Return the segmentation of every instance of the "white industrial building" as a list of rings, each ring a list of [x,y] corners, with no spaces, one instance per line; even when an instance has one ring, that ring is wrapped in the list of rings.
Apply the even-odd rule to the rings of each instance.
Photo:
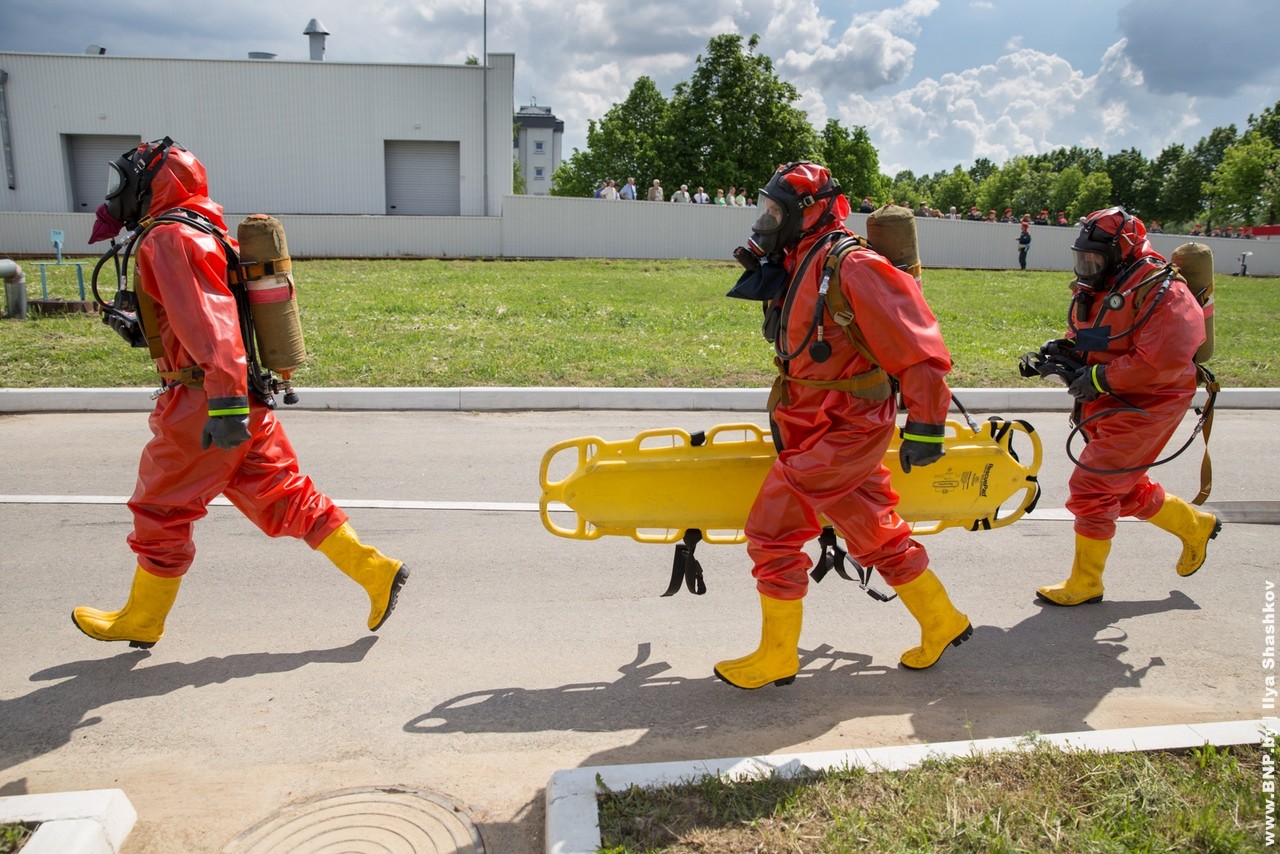
[[[108,163],[140,141],[169,136],[197,155],[209,170],[212,196],[230,211],[270,211],[274,213],[376,216],[500,216],[504,198],[512,193],[513,54],[490,54],[488,66],[383,64],[310,61],[139,58],[92,54],[66,55],[0,53],[0,117],[5,181],[0,186],[0,212],[92,213],[105,195]]]

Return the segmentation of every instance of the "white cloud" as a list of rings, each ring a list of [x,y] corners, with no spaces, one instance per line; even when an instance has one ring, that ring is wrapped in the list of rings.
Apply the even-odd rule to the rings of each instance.
[[[825,90],[841,87],[847,89],[872,90],[901,83],[911,71],[916,48],[908,36],[919,33],[920,19],[931,14],[937,7],[937,0],[909,0],[903,6],[856,15],[832,45],[825,42],[833,21],[827,20],[800,26],[804,37],[795,39],[796,46],[786,50],[776,64],[781,75],[795,82],[814,84]]]

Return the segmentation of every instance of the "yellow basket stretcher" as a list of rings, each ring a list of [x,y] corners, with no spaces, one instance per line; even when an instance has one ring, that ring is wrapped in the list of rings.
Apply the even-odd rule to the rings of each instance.
[[[730,423],[692,434],[677,428],[647,430],[628,440],[608,441],[592,436],[558,442],[545,453],[540,466],[540,516],[547,531],[565,538],[591,540],[606,536],[628,536],[642,543],[678,544],[670,595],[678,588],[681,577],[695,594],[705,590],[692,550],[700,539],[713,544],[741,544],[746,517],[777,452],[770,433],[753,423]],[[899,437],[893,439],[883,458],[900,501],[897,512],[919,534],[932,534],[953,526],[982,531],[1012,524],[1033,509],[1041,491],[1036,477],[1043,457],[1039,436],[1028,422],[994,417],[984,423],[947,420],[944,457],[935,464],[903,473],[898,460]],[[816,580],[832,569],[848,579],[841,566],[846,556],[835,544],[835,533],[828,529],[820,540],[824,554],[813,574]],[[573,512],[572,527],[555,523],[552,513]],[[1020,436],[1030,448],[1029,461],[1013,447]],[[552,473],[572,466],[572,470],[555,480]],[[865,590],[868,575],[859,567]]]

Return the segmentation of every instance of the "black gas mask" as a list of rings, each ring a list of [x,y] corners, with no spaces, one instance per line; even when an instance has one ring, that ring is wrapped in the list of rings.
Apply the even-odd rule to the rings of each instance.
[[[838,185],[823,168],[805,160],[787,164],[776,171],[765,186],[759,190],[760,209],[747,244],[734,250],[734,256],[746,270],[727,296],[768,301],[781,295],[785,289],[786,275],[783,265],[784,253],[799,242],[804,233],[803,225],[806,209],[826,199],[828,211],[811,226],[816,229],[828,224],[831,210],[839,193]]]
[[[1074,271],[1078,282],[1086,288],[1096,291],[1104,289],[1109,278],[1115,274],[1120,265],[1122,253],[1120,242],[1120,233],[1131,218],[1122,208],[1118,207],[1092,213],[1084,223],[1072,247]]]
[[[132,231],[146,215],[150,206],[152,180],[167,158],[169,149],[174,143],[168,136],[161,140],[143,144],[122,154],[117,160],[109,164],[110,171],[104,212]]]

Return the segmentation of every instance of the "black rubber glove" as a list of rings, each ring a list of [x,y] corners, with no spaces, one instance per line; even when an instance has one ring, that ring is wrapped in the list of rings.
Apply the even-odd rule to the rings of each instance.
[[[1096,365],[1095,366],[1082,368],[1069,385],[1068,392],[1079,402],[1089,402],[1098,398],[1105,391],[1109,391],[1105,378],[1104,366]]]
[[[1028,351],[1019,358],[1018,369],[1020,375],[1025,378],[1037,378],[1041,376],[1041,372],[1038,368],[1044,361],[1042,354],[1036,351]]]
[[[249,415],[218,415],[209,417],[203,429],[201,437],[201,449],[208,449],[211,444],[220,449],[229,450],[236,448],[250,438],[249,423]]]
[[[899,463],[904,473],[909,473],[913,466],[927,466],[939,460],[945,453],[943,442],[947,426],[941,423],[935,424],[907,419],[900,433],[902,439],[899,451]]]
[[[935,463],[946,454],[942,443],[924,442],[908,439],[904,439],[900,445],[899,456],[899,462],[904,473],[909,473],[913,466],[925,466]]]
[[[1075,348],[1076,343],[1075,339],[1063,338],[1058,339],[1052,339],[1044,343],[1040,349],[1040,354],[1047,357],[1064,356],[1078,359],[1079,356]]]

